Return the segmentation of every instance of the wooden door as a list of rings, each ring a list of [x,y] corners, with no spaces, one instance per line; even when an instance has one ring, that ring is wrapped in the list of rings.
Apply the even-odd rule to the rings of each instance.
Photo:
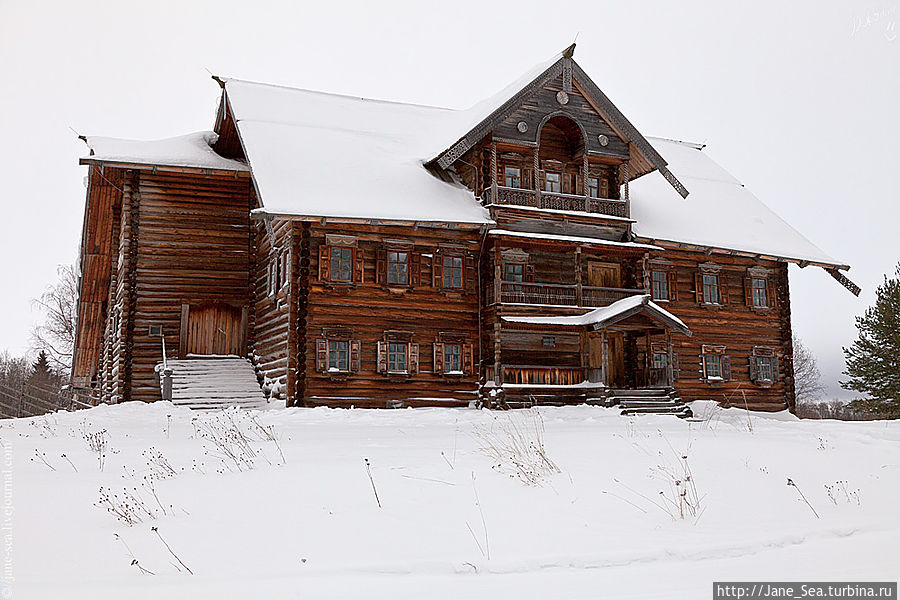
[[[606,383],[609,387],[624,387],[625,381],[624,356],[624,337],[622,333],[607,333],[608,366],[608,375]],[[589,366],[593,369],[599,370],[602,366],[602,337],[597,333],[588,335],[588,354]]]
[[[245,325],[244,325],[246,310],[223,303],[208,303],[197,306],[182,306],[182,358],[188,354],[201,355],[242,355]]]
[[[615,263],[605,263],[594,261],[588,262],[588,285],[595,287],[602,287],[621,288],[621,274],[620,265]]]

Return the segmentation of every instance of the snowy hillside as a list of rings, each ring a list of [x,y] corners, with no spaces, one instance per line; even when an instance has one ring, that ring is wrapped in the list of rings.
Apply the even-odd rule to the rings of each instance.
[[[0,434],[4,447],[4,506],[13,510],[2,525],[11,549],[13,598],[601,598],[710,598],[712,580],[897,580],[900,575],[900,510],[900,422],[801,422],[786,414],[767,415],[695,405],[700,420],[689,422],[670,417],[625,418],[612,409],[585,406],[508,412],[445,409],[371,410],[286,409],[255,412],[197,413],[168,404],[130,404],[1,423]]]

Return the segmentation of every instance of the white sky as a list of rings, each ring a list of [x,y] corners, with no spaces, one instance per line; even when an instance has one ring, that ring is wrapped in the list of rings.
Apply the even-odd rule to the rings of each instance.
[[[575,58],[643,134],[706,142],[711,155],[789,222],[828,253],[854,266],[848,275],[865,289],[857,300],[820,269],[791,267],[793,326],[817,356],[831,395],[847,397],[835,384],[844,365],[840,348],[855,339],[854,317],[872,302],[875,287],[900,259],[900,149],[900,5],[899,1],[723,2],[485,2],[352,2],[118,1],[62,2],[0,0],[0,202],[4,211],[0,233],[0,349],[25,352],[31,327],[40,317],[30,303],[55,276],[55,265],[75,260],[81,232],[86,168],[76,164],[85,149],[69,127],[83,134],[152,139],[212,128],[220,89],[207,72],[341,93],[453,107],[466,107],[492,93],[579,37]]]

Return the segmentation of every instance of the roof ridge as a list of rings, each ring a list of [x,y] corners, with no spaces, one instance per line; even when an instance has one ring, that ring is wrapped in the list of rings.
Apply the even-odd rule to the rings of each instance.
[[[693,148],[697,150],[703,150],[708,145],[705,143],[694,142],[672,138],[665,137],[661,136],[657,136],[647,135],[646,138],[670,142],[675,143]]]
[[[455,109],[444,107],[417,103],[366,97],[357,95],[337,93],[279,84],[256,81],[232,77],[221,77],[216,78],[224,82],[227,90],[227,84],[230,82],[235,82],[281,89],[312,94],[323,96],[328,96],[373,103],[414,107],[451,112],[459,112],[460,109]]]

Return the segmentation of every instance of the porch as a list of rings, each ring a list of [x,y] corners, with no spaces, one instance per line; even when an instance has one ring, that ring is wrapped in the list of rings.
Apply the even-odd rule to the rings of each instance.
[[[501,316],[502,327],[512,333],[505,338],[527,344],[530,336],[540,336],[547,348],[540,361],[530,364],[498,361],[487,391],[502,404],[563,404],[580,402],[618,404],[629,412],[683,412],[683,406],[674,391],[672,332],[692,335],[682,321],[652,302],[649,295],[641,294],[619,300],[606,307],[592,310],[582,315],[552,316]],[[526,355],[524,348],[507,348],[506,356]],[[552,333],[576,342],[564,342],[556,352],[556,338]],[[577,343],[577,354],[566,350]]]

